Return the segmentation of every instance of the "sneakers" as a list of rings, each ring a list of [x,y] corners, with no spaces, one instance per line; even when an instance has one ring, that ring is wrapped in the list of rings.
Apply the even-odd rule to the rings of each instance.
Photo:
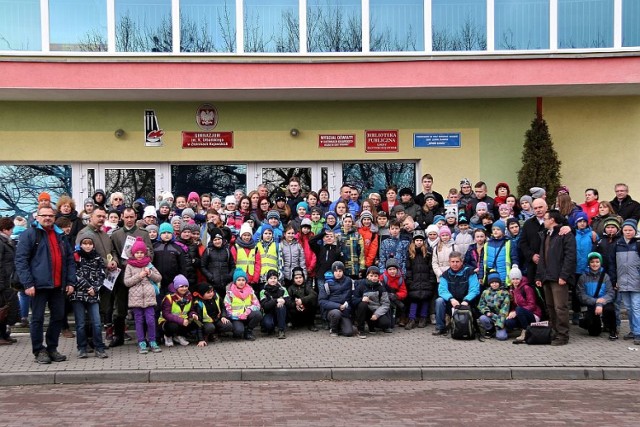
[[[180,336],[176,336],[172,339],[176,342],[182,346],[188,346],[189,344],[189,342],[184,337]]]
[[[332,337],[337,337],[339,336],[337,332],[336,332],[332,329],[330,329],[329,332],[329,336]]]
[[[147,354],[149,350],[148,349],[146,342],[143,341],[138,344],[139,350],[139,354]]]
[[[525,331],[524,328],[521,332],[521,334],[511,343],[516,344],[521,344],[525,342],[526,329]]]
[[[627,333],[627,334],[623,336],[623,340],[634,340],[634,336],[633,332],[631,332]]]
[[[78,350],[77,358],[80,359],[84,359],[88,358],[88,355],[86,351],[84,350]]]
[[[165,334],[164,339],[166,348],[167,347],[173,347],[174,345],[172,337],[166,336]]]
[[[367,337],[366,333],[363,331],[358,331],[357,337],[361,339],[366,339]]]
[[[411,330],[415,328],[416,326],[416,324],[415,319],[409,319],[405,327],[405,330]]]
[[[441,329],[436,329],[432,334],[432,335],[437,336],[442,336],[447,335],[447,330],[445,329],[439,330]]]
[[[29,322],[28,317],[23,317],[20,322],[17,326],[21,328],[28,328],[29,326]]]
[[[284,330],[279,330],[278,333],[277,338],[280,339],[286,339],[286,336]]]
[[[388,329],[384,329],[383,332],[387,334],[393,333],[394,329],[392,328],[386,328]]]
[[[155,341],[151,341],[150,344],[151,351],[154,353],[159,353],[163,351],[161,349]]]
[[[244,337],[245,340],[250,341],[255,341],[256,339],[256,338],[250,330],[249,332],[245,332]]]
[[[616,332],[615,331],[611,331],[609,334],[609,340],[614,341],[618,339],[618,336]]]
[[[417,327],[420,328],[426,328],[427,326],[427,319],[426,317],[424,318],[420,318]]]
[[[104,351],[98,351],[98,349],[95,353],[95,357],[97,358],[104,359],[108,358],[108,354]]]
[[[550,345],[553,346],[561,346],[566,345],[568,344],[568,340],[560,338],[557,338],[553,340]]]
[[[39,364],[51,364],[52,361],[49,355],[46,350],[42,349],[35,356],[35,362]]]
[[[57,351],[54,351],[49,353],[49,357],[51,361],[56,362],[62,362],[67,360],[67,356],[63,355]]]

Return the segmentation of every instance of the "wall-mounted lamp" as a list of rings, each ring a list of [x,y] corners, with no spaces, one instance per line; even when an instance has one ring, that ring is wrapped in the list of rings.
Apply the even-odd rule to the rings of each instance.
[[[118,129],[114,132],[114,136],[119,139],[123,138],[125,134],[125,132],[122,128]]]
[[[296,128],[292,128],[290,131],[290,135],[293,137],[297,137],[300,133],[300,131]]]

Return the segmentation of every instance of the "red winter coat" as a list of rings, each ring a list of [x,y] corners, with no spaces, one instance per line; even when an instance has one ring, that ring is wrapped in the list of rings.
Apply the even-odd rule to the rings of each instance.
[[[305,259],[305,263],[307,271],[308,277],[314,277],[316,276],[315,272],[316,268],[317,258],[315,252],[311,248],[310,243],[310,239],[315,235],[312,233],[305,234],[300,232],[296,234],[296,238],[298,242],[302,247],[304,253]]]

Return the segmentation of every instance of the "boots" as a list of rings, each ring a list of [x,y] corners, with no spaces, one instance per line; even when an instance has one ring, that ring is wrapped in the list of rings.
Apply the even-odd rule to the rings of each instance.
[[[523,329],[521,333],[513,342],[513,344],[520,344],[525,342],[525,338],[526,330]]]
[[[418,324],[418,328],[425,328],[427,325],[427,318],[423,318],[425,317],[421,318],[420,317]]]
[[[409,319],[405,327],[405,330],[411,330],[415,328],[416,324],[414,319]]]

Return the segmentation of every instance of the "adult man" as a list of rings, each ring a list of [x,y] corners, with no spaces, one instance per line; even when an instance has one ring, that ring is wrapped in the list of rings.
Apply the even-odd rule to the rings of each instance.
[[[264,184],[259,184],[257,188],[257,191],[260,198],[268,198],[268,189],[266,185]]]
[[[590,224],[593,218],[599,214],[599,194],[597,190],[593,188],[589,188],[585,190],[585,203],[581,204],[580,206],[587,215],[589,224]]]
[[[474,191],[476,198],[472,200],[471,205],[471,211],[467,205],[466,211],[475,214],[476,206],[478,202],[485,202],[487,205],[487,212],[494,212],[494,199],[487,195],[487,187],[485,182],[479,180],[474,186]]]
[[[547,211],[547,205],[545,200],[541,198],[533,200],[532,205],[534,212],[534,216],[525,221],[522,228],[518,245],[520,250],[523,255],[523,260],[520,260],[521,267],[525,267],[529,283],[534,283],[535,279],[538,262],[540,257],[539,253],[541,240],[540,233],[544,231],[544,216]]]
[[[445,323],[445,317],[447,313],[451,313],[452,308],[456,308],[460,305],[470,306],[475,309],[476,300],[480,293],[480,287],[477,275],[471,268],[463,265],[463,255],[457,251],[453,251],[449,256],[449,264],[450,268],[443,273],[440,279],[438,290],[438,297],[435,303],[436,319],[436,328],[432,335],[445,335],[448,333]],[[477,313],[474,313],[474,317],[477,317]]]
[[[475,195],[472,190],[471,186],[471,182],[467,178],[463,178],[460,182],[460,194],[458,202],[459,206],[463,207],[468,215],[469,211],[467,209],[472,205],[474,198],[475,200]],[[442,208],[444,205],[438,205]]]
[[[343,184],[340,189],[340,196],[337,200],[333,201],[329,207],[329,211],[335,212],[335,208],[336,204],[340,201],[344,201],[347,205],[351,214],[355,217],[357,217],[357,213],[360,208],[358,204],[351,200],[351,192],[352,186],[348,184]]]
[[[551,210],[543,215],[545,231],[540,233],[541,243],[539,253],[539,259],[535,279],[536,286],[544,288],[545,299],[552,328],[556,334],[551,344],[555,346],[568,344],[569,338],[569,288],[568,283],[573,280],[573,275],[576,269],[576,244],[574,236],[570,233],[559,235],[563,217],[558,210]]]
[[[118,263],[124,270],[128,258],[133,255],[125,253],[125,247],[129,248],[135,241],[136,237],[141,237],[148,249],[148,256],[153,260],[153,247],[147,231],[136,227],[136,212],[131,208],[125,208],[122,215],[124,225],[112,234],[111,238],[114,249],[118,257]],[[114,337],[108,347],[114,347],[124,344],[125,323],[128,307],[128,288],[124,285],[123,278],[124,274],[120,274],[114,287],[113,294],[115,308],[114,313]]]
[[[101,256],[108,271],[114,271],[118,266],[117,262],[118,257],[111,240],[109,236],[102,228],[106,219],[107,215],[105,208],[101,206],[96,206],[89,219],[89,223],[78,233],[75,244],[79,245],[84,238],[91,238],[94,243],[94,247],[97,253]],[[102,286],[99,291],[100,303],[100,312],[102,323],[107,327],[106,334],[107,343],[112,340],[113,336],[112,316],[113,300],[113,292]]]
[[[426,200],[425,199],[426,194],[431,193],[434,197],[440,207],[444,206],[444,200],[443,196],[439,193],[432,189],[433,182],[433,178],[431,174],[427,173],[422,176],[421,180],[422,188],[422,192],[416,195],[415,199],[415,203],[421,208],[424,204]],[[469,186],[469,192],[470,190],[470,184]]]
[[[298,203],[304,201],[304,195],[302,191],[299,178],[295,176],[290,178],[288,186],[288,192],[287,203],[291,209],[292,215],[297,212],[297,207]]]
[[[63,320],[65,313],[65,296],[73,293],[76,282],[76,271],[72,248],[62,230],[54,225],[55,213],[51,207],[38,208],[36,223],[22,234],[16,252],[15,265],[18,273],[19,279],[25,289],[25,294],[31,297],[32,319],[30,325],[30,333],[32,344],[32,350],[38,364],[47,364],[65,361],[66,357],[58,352],[57,348]],[[46,348],[43,344],[43,328],[45,309],[47,304],[50,312],[50,322],[46,332]]]
[[[628,194],[628,186],[622,182],[615,185],[615,191],[616,197],[611,202],[612,205],[616,213],[621,216],[625,220],[630,218],[640,221],[640,203],[632,199]]]

